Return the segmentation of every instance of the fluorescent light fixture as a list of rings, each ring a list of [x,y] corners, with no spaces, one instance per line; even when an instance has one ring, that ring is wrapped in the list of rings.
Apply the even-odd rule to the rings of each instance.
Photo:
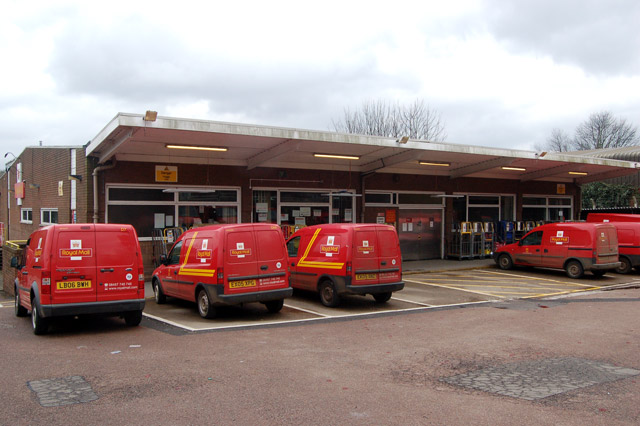
[[[419,165],[434,166],[449,167],[450,165],[450,163],[442,162],[432,162],[422,161],[418,161]]]
[[[525,168],[517,167],[503,166],[501,167],[503,170],[520,171],[526,171],[526,169]]]
[[[195,193],[213,193],[217,191],[214,189],[192,188],[186,188],[182,187],[180,188],[168,188],[163,190],[164,193],[184,193],[188,192]]]
[[[208,151],[225,152],[229,149],[226,148],[216,147],[194,146],[182,145],[167,144],[165,148],[175,149],[196,150]]]
[[[360,156],[341,155],[327,154],[313,153],[314,157],[323,158],[341,159],[354,160],[359,160]]]
[[[574,175],[585,176],[589,174],[586,172],[581,172],[573,171],[569,171],[571,172],[567,172],[571,175]]]

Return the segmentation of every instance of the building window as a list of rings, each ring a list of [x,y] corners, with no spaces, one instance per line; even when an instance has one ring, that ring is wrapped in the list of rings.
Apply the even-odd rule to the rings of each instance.
[[[523,221],[543,221],[560,222],[573,219],[572,197],[556,197],[534,196],[525,196],[523,198]]]
[[[107,190],[107,222],[132,224],[141,238],[147,238],[167,228],[178,228],[186,229],[207,224],[226,223],[238,223],[240,207],[240,189],[209,187],[173,187],[145,186],[129,187],[122,185],[110,185]]]
[[[58,209],[44,208],[46,209],[41,209],[41,216],[40,223],[43,225],[47,225],[54,224],[58,223]]]
[[[496,223],[500,221],[513,221],[514,217],[515,195],[473,194],[475,195],[467,195],[454,199],[453,203],[454,213],[454,222],[462,222],[466,221],[473,222],[492,222]]]
[[[26,223],[31,224],[32,222],[32,209],[30,208],[22,208],[21,211],[21,223]]]

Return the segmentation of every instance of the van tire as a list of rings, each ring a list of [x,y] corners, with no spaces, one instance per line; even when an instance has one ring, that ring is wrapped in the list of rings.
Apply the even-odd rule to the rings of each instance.
[[[382,293],[377,293],[373,294],[373,296],[376,302],[379,303],[384,303],[391,299],[392,293],[393,292],[384,292]]]
[[[32,320],[32,325],[33,331],[35,335],[43,335],[47,333],[49,328],[49,324],[48,320],[40,316],[39,309],[38,311],[36,300],[35,302],[35,298],[32,302],[32,310],[31,314]]]
[[[569,278],[577,279],[582,277],[584,273],[584,270],[581,263],[579,261],[573,260],[571,261],[570,261],[566,264],[565,269],[566,273]]]
[[[319,293],[322,304],[328,307],[337,307],[340,302],[340,298],[333,282],[329,280],[325,280],[319,284]]]
[[[513,262],[511,258],[508,254],[503,254],[498,257],[498,265],[500,269],[504,270],[508,270],[512,269],[513,266]]]
[[[283,298],[279,300],[274,300],[265,302],[265,305],[267,309],[270,313],[278,313],[282,309],[284,302]]]
[[[210,302],[208,295],[205,289],[200,289],[197,298],[196,303],[197,301],[198,312],[202,318],[209,319],[215,318],[216,314],[216,310],[214,306]]]
[[[620,258],[619,256],[619,260],[621,263],[620,267],[616,268],[614,272],[621,274],[627,274],[631,272],[632,268],[632,266],[630,260],[626,257],[621,256]]]
[[[142,319],[142,311],[140,310],[141,311],[136,311],[128,312],[124,314],[124,318],[126,325],[131,327],[138,326],[140,323]]]
[[[166,303],[166,296],[163,292],[159,282],[156,280],[154,280],[153,283],[154,298],[157,304],[162,304]]]
[[[21,307],[20,301],[20,297],[18,289],[16,287],[15,291],[15,295],[14,299],[15,303],[15,315],[18,317],[24,317],[28,315],[28,310],[22,306]]]

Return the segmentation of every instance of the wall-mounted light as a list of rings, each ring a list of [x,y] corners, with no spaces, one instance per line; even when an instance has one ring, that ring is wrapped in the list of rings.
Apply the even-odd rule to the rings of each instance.
[[[147,110],[143,118],[144,122],[145,121],[153,122],[156,121],[158,112],[149,110]]]
[[[28,183],[28,187],[32,189],[39,189],[41,185],[33,183]]]
[[[450,163],[442,162],[431,162],[423,161],[418,161],[418,162],[420,165],[431,166],[450,167]]]
[[[571,171],[569,172],[568,173],[568,174],[573,175],[585,176],[589,174],[586,172]]]
[[[405,144],[409,141],[409,137],[407,136],[405,136],[395,141],[399,144]]]
[[[503,170],[518,171],[526,171],[526,169],[525,168],[517,167],[503,166],[501,167]]]
[[[313,153],[314,157],[321,158],[343,159],[352,160],[359,160],[360,156],[340,155],[329,154]]]
[[[220,147],[212,147],[198,146],[178,145],[172,144],[168,144],[164,147],[171,149],[175,149],[196,150],[207,151],[224,152],[228,151],[228,148]]]
[[[71,174],[68,176],[68,180],[73,181],[82,181],[82,177],[81,175]]]

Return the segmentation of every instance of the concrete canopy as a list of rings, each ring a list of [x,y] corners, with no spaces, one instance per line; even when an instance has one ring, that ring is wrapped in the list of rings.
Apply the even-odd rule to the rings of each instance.
[[[343,134],[325,131],[316,131],[177,118],[157,117],[155,121],[145,121],[143,115],[120,113],[86,146],[86,155],[97,157],[100,165],[115,158],[119,161],[190,164],[200,164],[241,166],[250,169],[261,167],[274,168],[292,168],[316,170],[340,170],[365,173],[373,172],[402,174],[503,179],[587,183],[635,173],[640,169],[640,163],[591,157],[574,154],[548,153],[483,147],[450,143],[408,140],[405,144],[392,138]],[[224,152],[167,148],[167,145],[226,148]],[[319,158],[313,154],[325,154],[358,157],[353,159]],[[502,167],[517,168],[508,171]]]

